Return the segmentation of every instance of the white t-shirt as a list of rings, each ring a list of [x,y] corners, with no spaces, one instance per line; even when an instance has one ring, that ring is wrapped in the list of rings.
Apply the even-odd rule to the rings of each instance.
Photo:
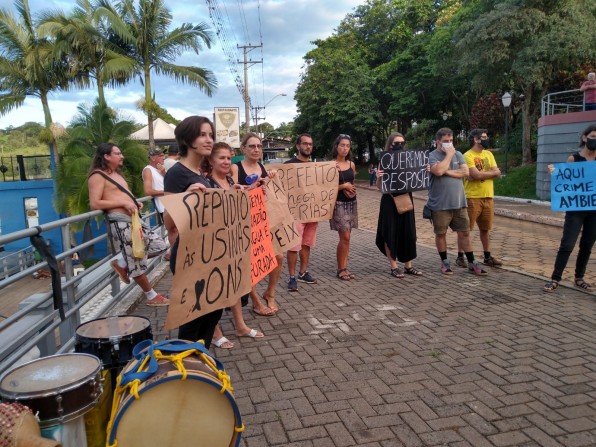
[[[159,191],[164,191],[164,177],[159,170],[152,166],[148,164],[143,170],[143,176],[146,169],[150,169],[152,176],[152,189]],[[163,213],[164,211],[164,207],[159,198],[160,197],[154,197],[155,205],[158,212]]]

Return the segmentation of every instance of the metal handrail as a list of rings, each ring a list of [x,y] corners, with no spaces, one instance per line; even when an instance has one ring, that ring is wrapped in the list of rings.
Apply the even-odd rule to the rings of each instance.
[[[585,101],[583,92],[578,89],[549,93],[542,98],[541,105],[541,117],[562,113],[569,113],[573,111],[576,112],[585,110]]]
[[[73,346],[76,327],[81,323],[81,309],[96,297],[97,293],[111,285],[111,298],[99,305],[94,318],[106,315],[137,285],[133,282],[121,288],[119,277],[110,268],[106,275],[98,275],[97,271],[105,267],[115,254],[112,246],[108,255],[75,276],[72,261],[74,253],[108,239],[107,231],[89,241],[71,247],[70,226],[104,215],[102,211],[93,211],[61,219],[34,227],[0,236],[0,244],[5,244],[58,228],[62,231],[63,250],[56,255],[56,259],[64,264],[64,272],[62,286],[64,302],[65,318],[62,322],[59,317],[58,311],[53,309],[44,311],[52,301],[52,292],[41,293],[37,301],[23,307],[0,323],[0,334],[29,315],[37,315],[34,325],[23,330],[16,339],[2,341],[0,348],[0,377],[32,349],[42,345],[51,351],[41,355],[49,355],[70,350]],[[47,267],[47,262],[43,261],[0,281],[0,290],[42,268]],[[147,275],[161,262],[161,257],[149,259]],[[152,211],[141,216],[146,221],[157,216],[156,212]],[[140,202],[150,201],[152,197],[143,197]],[[165,238],[164,226],[159,226],[161,233]],[[56,340],[56,330],[59,330],[60,338]],[[106,219],[106,230],[110,227]]]

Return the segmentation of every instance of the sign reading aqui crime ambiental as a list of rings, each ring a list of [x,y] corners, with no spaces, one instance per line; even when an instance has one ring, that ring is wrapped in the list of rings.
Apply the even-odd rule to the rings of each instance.
[[[551,175],[551,209],[554,211],[596,210],[596,162],[574,162],[572,163],[562,163],[554,165],[554,170]]]

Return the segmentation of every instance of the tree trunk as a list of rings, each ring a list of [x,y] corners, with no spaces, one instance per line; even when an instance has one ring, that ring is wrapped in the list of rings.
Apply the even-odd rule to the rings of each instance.
[[[42,104],[44,114],[45,126],[47,129],[51,131],[50,127],[52,123],[52,119],[50,110],[48,102],[47,93],[42,92],[40,97]],[[54,173],[59,163],[58,151],[56,139],[52,137],[52,140],[49,145],[50,159],[51,169]]]
[[[531,143],[532,121],[532,116],[530,112],[533,98],[533,91],[531,86],[524,91],[525,98],[522,107],[522,121],[523,125],[522,144],[522,165],[527,165],[532,163]]]
[[[154,133],[153,124],[153,101],[151,93],[150,76],[150,68],[148,64],[145,64],[144,76],[145,84],[145,103],[148,120],[148,129],[149,151],[153,150],[155,147]]]

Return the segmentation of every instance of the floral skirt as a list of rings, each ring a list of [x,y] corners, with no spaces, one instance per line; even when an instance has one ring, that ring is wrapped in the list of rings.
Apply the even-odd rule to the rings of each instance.
[[[336,231],[350,231],[351,229],[358,228],[358,222],[357,201],[341,202],[343,201],[336,201],[335,207],[332,219],[330,221],[330,229]]]

